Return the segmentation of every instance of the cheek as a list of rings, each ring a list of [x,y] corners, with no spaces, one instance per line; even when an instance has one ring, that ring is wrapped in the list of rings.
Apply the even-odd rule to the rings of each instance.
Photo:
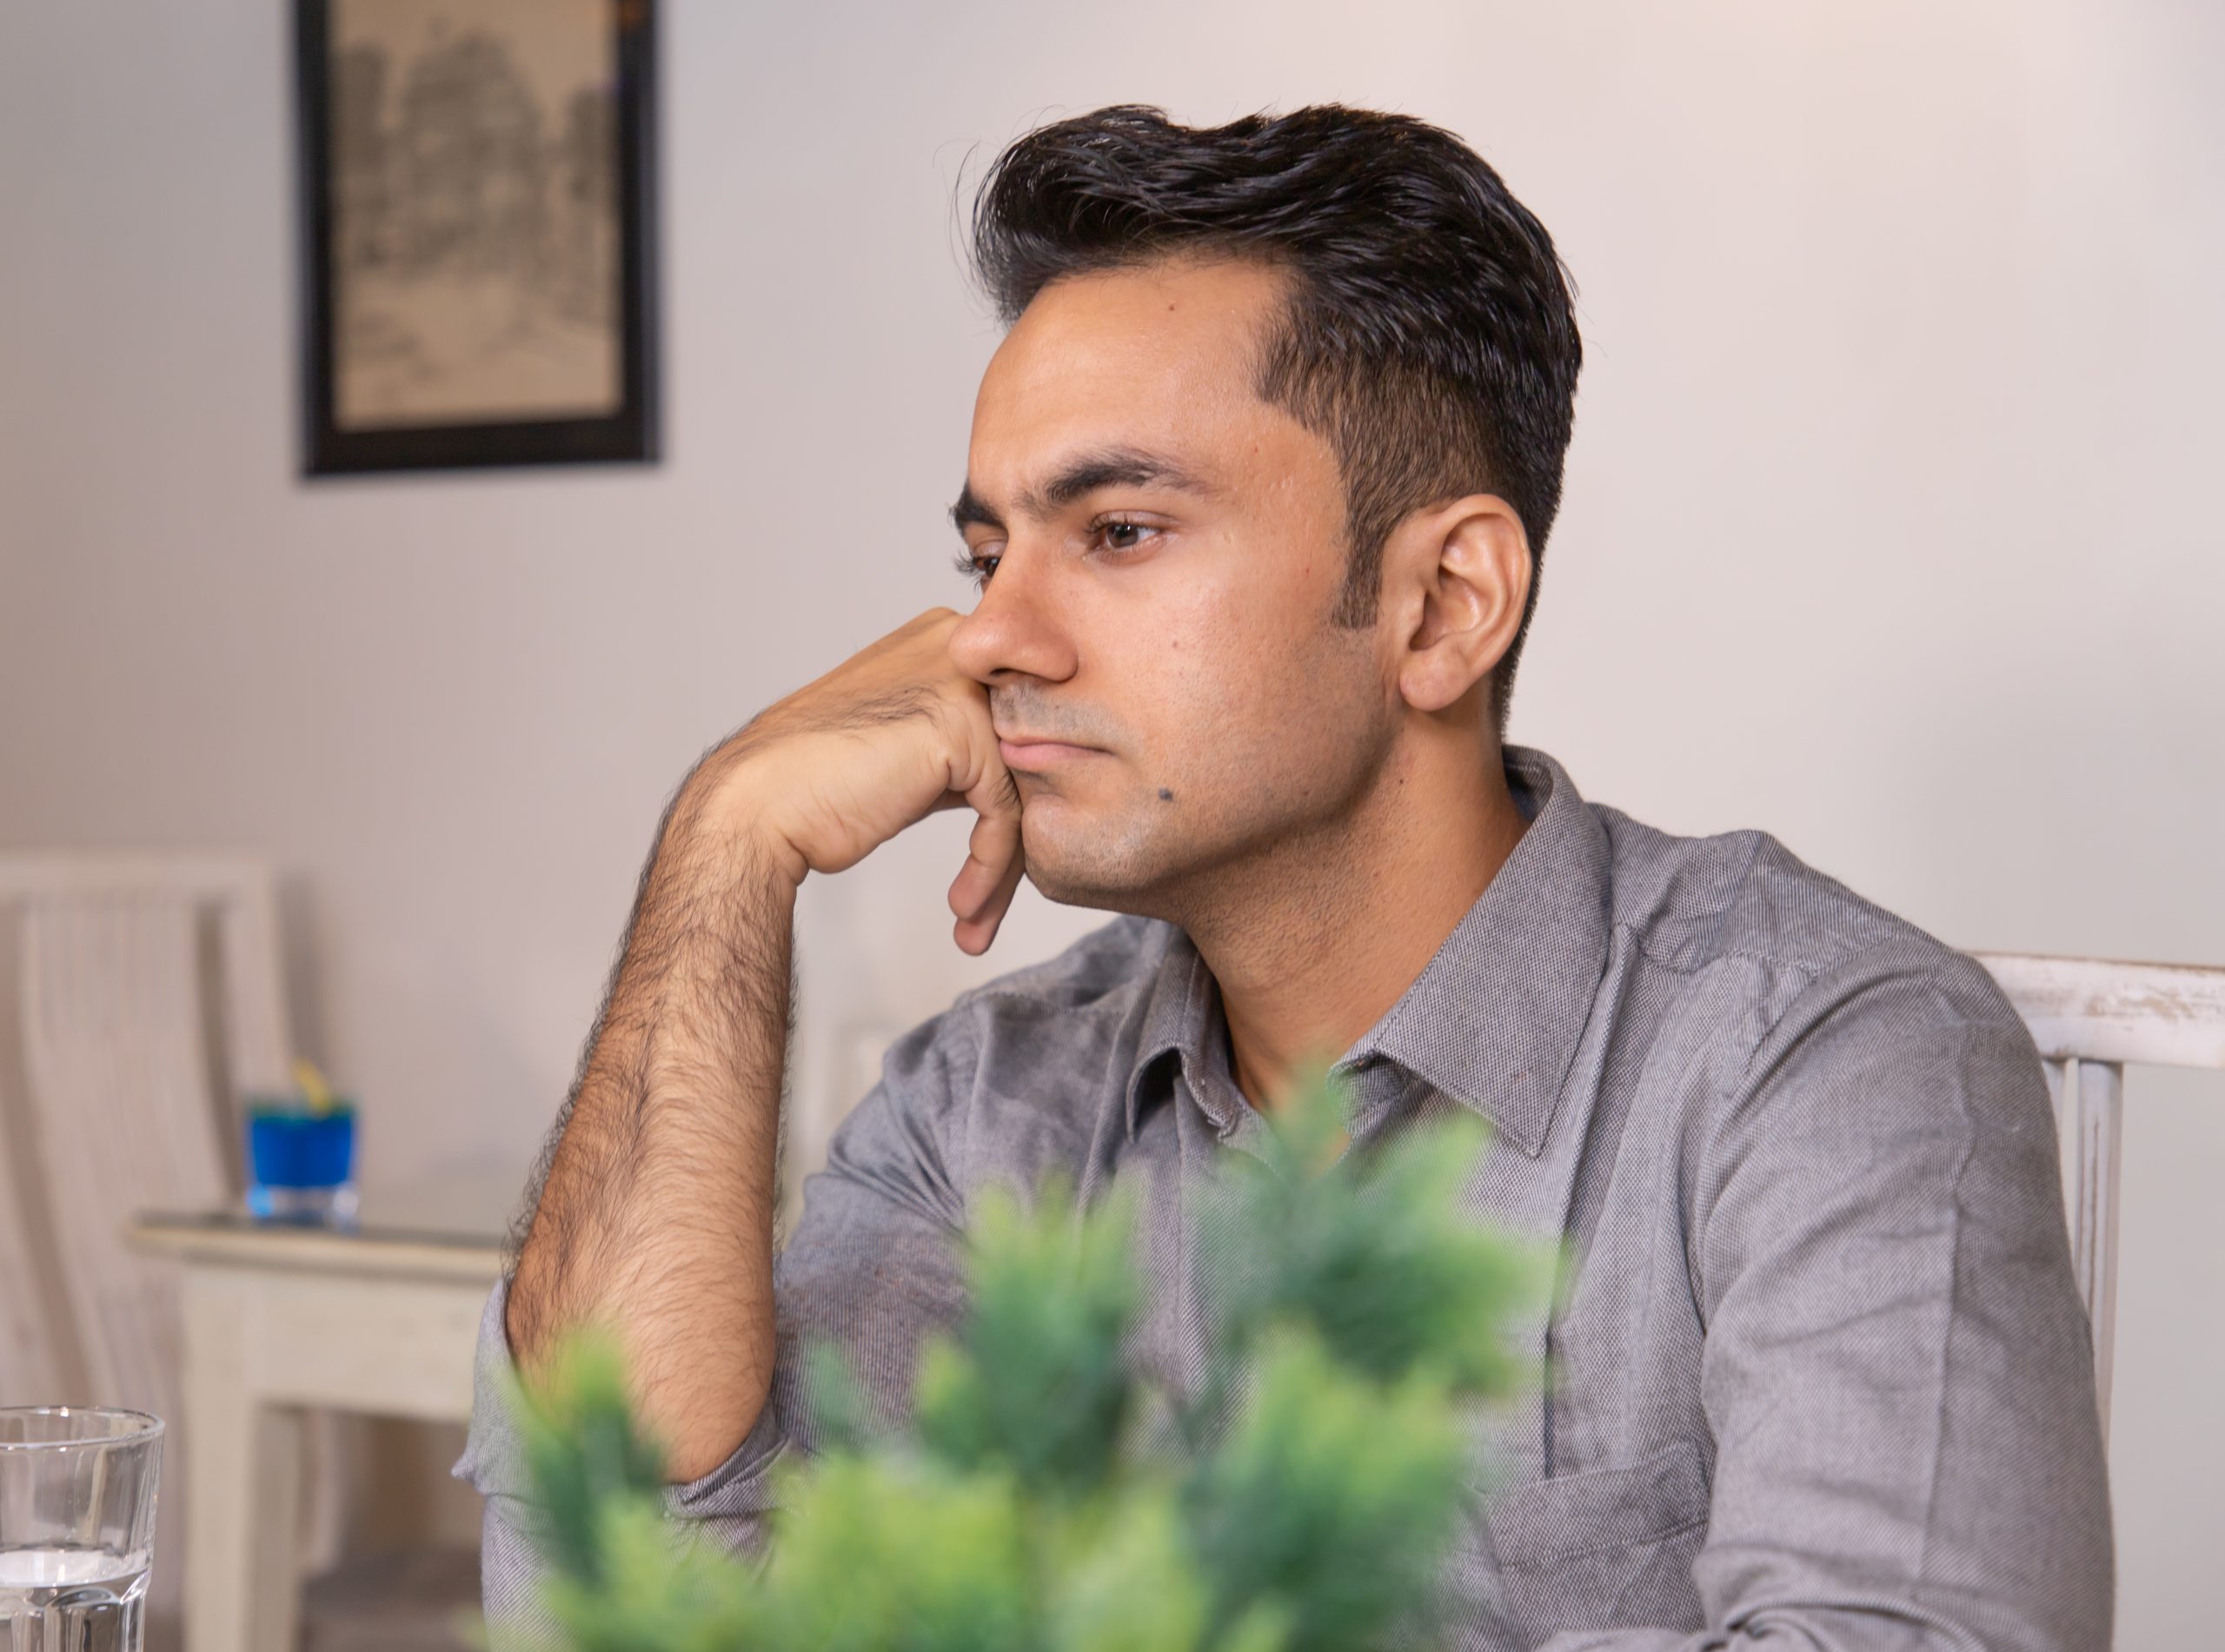
[[[1211,678],[1222,706],[1271,711],[1304,700],[1339,697],[1347,691],[1338,680],[1352,663],[1340,642],[1350,642],[1349,634],[1332,633],[1327,622],[1332,600],[1315,587],[1318,570],[1307,562],[1275,565],[1272,575],[1217,588],[1186,620],[1182,634],[1168,638],[1175,658],[1194,662],[1199,679]]]
[[[1202,793],[1251,791],[1265,783],[1272,791],[1303,790],[1305,778],[1343,750],[1355,749],[1372,702],[1364,656],[1312,630],[1260,627],[1260,615],[1235,602],[1222,608],[1209,628],[1169,632],[1164,639],[1152,695],[1152,747],[1170,777],[1178,777]]]
[[[1240,591],[1217,589],[1192,594],[1179,607],[1155,615],[1154,667],[1146,689],[1158,707],[1163,733],[1187,740],[1209,733],[1222,739],[1240,739],[1256,721],[1258,710],[1272,702],[1278,690],[1279,653],[1259,631],[1259,615],[1248,609]]]
[[[1113,630],[1102,640],[1119,642],[1118,663],[1100,653],[1117,687],[1122,718],[1150,766],[1167,785],[1209,785],[1233,773],[1285,774],[1367,713],[1366,663],[1350,634],[1332,630],[1333,547],[1291,554],[1286,547],[1307,542],[1295,531],[1279,545],[1272,532],[1220,541],[1122,592]]]

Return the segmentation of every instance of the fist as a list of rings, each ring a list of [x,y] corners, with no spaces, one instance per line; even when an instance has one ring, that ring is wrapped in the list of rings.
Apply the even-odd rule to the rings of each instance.
[[[976,811],[967,857],[948,892],[958,945],[971,954],[986,951],[1024,874],[1019,791],[1001,760],[985,688],[953,664],[948,642],[961,616],[945,607],[923,614],[761,713],[707,760],[698,782],[710,789],[719,814],[739,822],[799,884],[809,872],[840,872],[928,813],[964,806]]]

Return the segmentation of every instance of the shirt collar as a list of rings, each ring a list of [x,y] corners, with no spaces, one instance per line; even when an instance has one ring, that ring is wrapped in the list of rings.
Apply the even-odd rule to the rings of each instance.
[[[1392,1061],[1485,1117],[1503,1136],[1530,1158],[1540,1153],[1606,965],[1611,932],[1611,858],[1604,828],[1557,760],[1536,749],[1509,746],[1503,752],[1509,787],[1531,823],[1511,855],[1408,990],[1336,1065],[1346,1071],[1373,1058]],[[1176,1052],[1195,1078],[1205,1071],[1210,1040],[1221,1037],[1221,1018],[1212,977],[1186,935],[1175,932],[1164,955],[1149,997],[1126,1098],[1129,1137],[1139,1128],[1146,1076],[1165,1056]]]
[[[1139,1128],[1146,1085],[1150,1073],[1170,1056],[1178,1058],[1187,1070],[1194,1090],[1203,1086],[1211,1040],[1219,1037],[1222,1023],[1213,978],[1186,932],[1172,928],[1144,1009],[1141,1034],[1127,1083],[1126,1106],[1128,1138],[1132,1143]]]

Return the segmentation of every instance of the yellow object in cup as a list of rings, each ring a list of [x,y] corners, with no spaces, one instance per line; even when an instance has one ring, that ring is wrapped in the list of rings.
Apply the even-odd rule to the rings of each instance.
[[[321,1117],[332,1111],[334,1098],[331,1088],[318,1067],[306,1058],[296,1058],[291,1065],[292,1077],[304,1098],[309,1113]]]

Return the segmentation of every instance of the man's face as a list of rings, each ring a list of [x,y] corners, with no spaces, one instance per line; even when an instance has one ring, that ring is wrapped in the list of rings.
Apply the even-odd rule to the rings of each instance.
[[[955,512],[975,563],[995,570],[951,646],[959,666],[985,685],[1021,797],[1027,872],[1051,899],[1180,919],[1238,866],[1335,833],[1382,765],[1396,726],[1397,693],[1378,633],[1338,627],[1332,619],[1346,564],[1342,479],[1327,443],[1253,393],[1256,344],[1280,309],[1281,277],[1247,263],[1167,263],[1055,282],[1029,305],[988,366],[976,401],[966,488]]]

